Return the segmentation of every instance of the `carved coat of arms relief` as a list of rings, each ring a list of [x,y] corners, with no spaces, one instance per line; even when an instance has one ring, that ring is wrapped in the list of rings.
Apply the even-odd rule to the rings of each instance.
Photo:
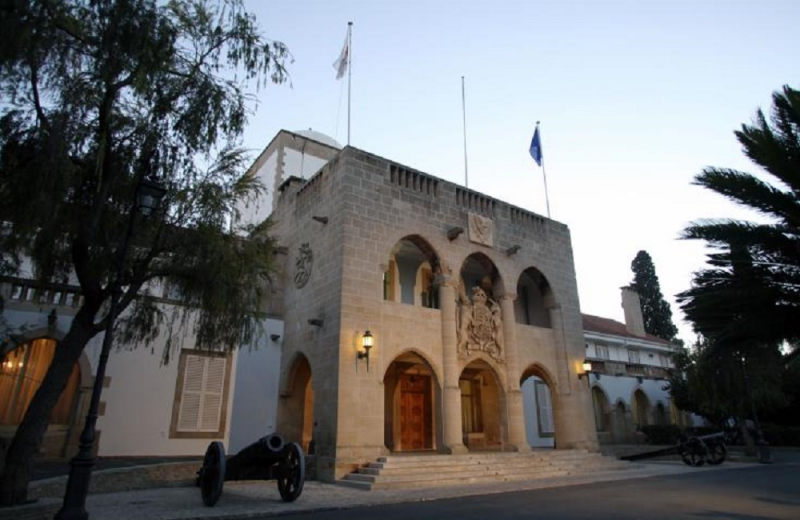
[[[481,287],[474,287],[469,297],[462,293],[457,304],[457,336],[458,340],[457,349],[459,356],[467,357],[476,352],[485,352],[499,362],[504,362],[503,325],[501,307],[497,302],[488,297]]]
[[[296,287],[299,289],[305,286],[309,280],[311,275],[313,264],[313,254],[311,249],[309,243],[303,243],[300,247],[295,262],[295,271],[293,279]]]

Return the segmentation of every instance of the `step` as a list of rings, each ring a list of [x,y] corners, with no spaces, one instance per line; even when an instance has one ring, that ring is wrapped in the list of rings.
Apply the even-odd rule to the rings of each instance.
[[[452,455],[431,454],[409,455],[393,455],[382,457],[337,481],[343,485],[366,490],[389,489],[406,489],[514,481],[547,479],[565,476],[591,474],[596,472],[631,469],[633,465],[583,450],[537,451],[523,453],[487,452]]]

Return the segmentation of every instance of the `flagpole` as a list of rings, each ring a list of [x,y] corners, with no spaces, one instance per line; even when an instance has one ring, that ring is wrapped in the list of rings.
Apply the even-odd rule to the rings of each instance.
[[[468,172],[467,149],[466,124],[465,105],[465,79],[462,75],[462,109],[463,125],[464,147],[464,159],[465,181],[465,187],[469,188],[468,187]]]
[[[348,63],[348,120],[347,141],[347,145],[350,146],[351,120],[351,84],[352,62],[352,31],[353,21],[348,21],[348,53],[347,57]]]
[[[543,172],[544,187],[545,191],[546,200],[547,214],[548,218],[550,218],[550,212],[549,197],[546,177],[546,173],[544,160],[543,153],[541,159],[541,164]],[[540,123],[539,121],[536,122],[537,132]],[[541,141],[541,134],[538,135]]]

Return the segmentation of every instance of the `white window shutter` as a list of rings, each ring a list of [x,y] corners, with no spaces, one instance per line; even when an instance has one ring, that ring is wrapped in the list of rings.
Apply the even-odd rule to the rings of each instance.
[[[220,428],[220,424],[223,400],[227,358],[215,356],[194,355],[190,354],[186,356],[186,362],[177,430],[187,432],[217,432]]]

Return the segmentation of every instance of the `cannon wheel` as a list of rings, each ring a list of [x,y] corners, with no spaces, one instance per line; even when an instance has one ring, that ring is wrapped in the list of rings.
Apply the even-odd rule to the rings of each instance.
[[[681,450],[680,454],[682,459],[685,464],[695,467],[701,466],[705,464],[708,453],[708,449],[705,444],[699,439],[692,437],[685,443],[681,445]]]
[[[298,443],[291,443],[287,448],[287,457],[279,463],[279,474],[277,480],[278,490],[283,500],[287,502],[291,502],[297,499],[302,492],[305,478],[305,457],[302,449]]]
[[[219,499],[222,493],[226,470],[226,458],[223,443],[216,441],[209,444],[203,460],[203,464],[198,478],[202,499],[204,504],[209,507],[214,506]]]
[[[708,454],[706,460],[709,465],[717,465],[721,464],[725,461],[727,453],[726,447],[724,442],[717,442],[713,443],[710,443],[708,447]]]

